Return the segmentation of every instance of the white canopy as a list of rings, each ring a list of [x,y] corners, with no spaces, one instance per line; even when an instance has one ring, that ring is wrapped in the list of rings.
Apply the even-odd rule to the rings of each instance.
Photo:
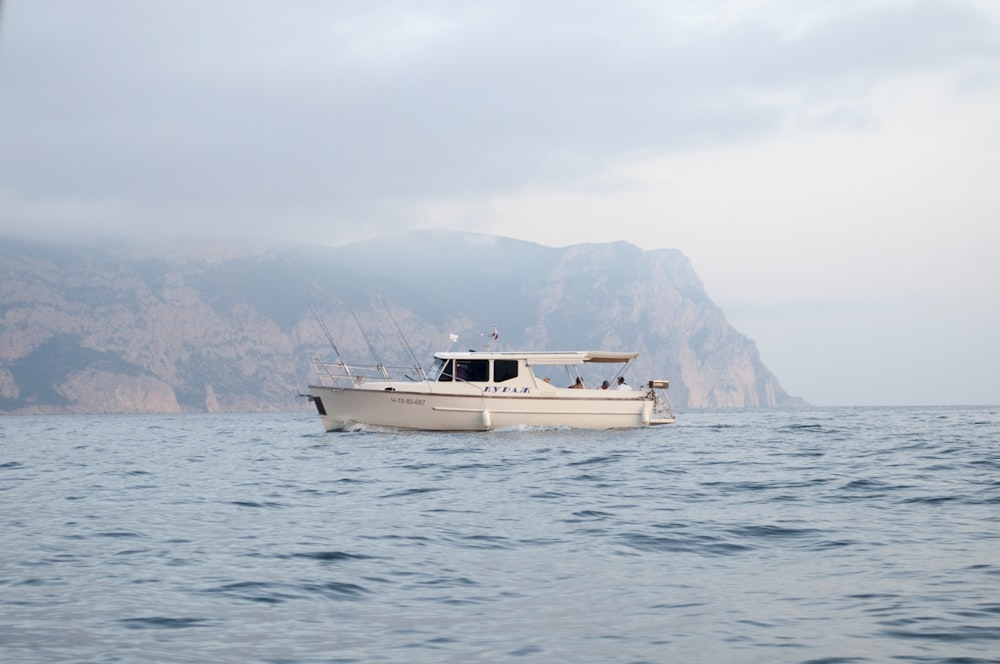
[[[499,351],[473,352],[439,352],[434,356],[445,360],[452,359],[501,359],[514,360],[523,359],[530,365],[578,365],[586,363],[626,363],[638,357],[638,352],[594,351],[557,351],[523,352]]]

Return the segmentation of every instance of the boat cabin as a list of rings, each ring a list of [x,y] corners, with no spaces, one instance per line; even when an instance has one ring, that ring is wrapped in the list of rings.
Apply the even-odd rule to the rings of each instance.
[[[614,363],[623,365],[614,377],[622,374],[630,362],[637,357],[639,353],[625,352],[583,351],[561,352],[477,352],[471,351],[462,353],[446,352],[436,353],[433,364],[427,373],[427,380],[432,383],[462,382],[491,384],[501,386],[511,386],[538,387],[543,380],[541,368],[563,368],[567,370],[567,377],[571,384],[580,375],[577,369],[583,365],[591,363]]]

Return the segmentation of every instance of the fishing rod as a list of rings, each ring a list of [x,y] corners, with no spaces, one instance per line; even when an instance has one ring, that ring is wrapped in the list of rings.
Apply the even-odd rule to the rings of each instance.
[[[423,380],[427,381],[427,375],[402,331],[383,298],[378,297],[377,301],[389,317],[401,339],[403,344],[413,360],[416,368]]]
[[[347,305],[350,312],[356,323],[357,324],[363,338],[368,346],[371,353],[376,363],[376,367],[382,375],[385,380],[391,380],[385,367],[379,358],[372,343],[366,333],[356,313],[353,308]]]
[[[343,359],[328,327],[322,318],[314,301],[308,291],[303,291],[307,300],[312,313],[332,348],[341,366],[346,367],[347,366]]]

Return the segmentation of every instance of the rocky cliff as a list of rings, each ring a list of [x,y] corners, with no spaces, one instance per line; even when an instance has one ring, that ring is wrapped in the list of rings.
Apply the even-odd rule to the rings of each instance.
[[[285,410],[307,407],[294,395],[310,381],[310,359],[332,356],[324,325],[345,359],[412,367],[415,357],[426,366],[433,352],[447,347],[449,334],[459,334],[461,347],[477,348],[496,323],[500,336],[497,348],[545,350],[637,350],[642,354],[629,375],[636,385],[652,377],[672,380],[671,396],[677,408],[760,407],[795,404],[760,360],[754,343],[729,326],[722,312],[711,302],[686,258],[676,250],[643,251],[627,243],[549,247],[488,235],[418,232],[342,247],[281,247],[258,250],[204,245],[157,250],[127,246],[56,246],[8,240],[0,247],[0,413],[80,413]]]

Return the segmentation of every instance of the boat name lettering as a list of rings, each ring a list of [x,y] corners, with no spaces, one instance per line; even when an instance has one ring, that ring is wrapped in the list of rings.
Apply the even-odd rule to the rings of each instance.
[[[524,394],[530,393],[530,387],[486,386],[484,389],[484,393],[501,393]]]
[[[425,399],[418,399],[407,397],[397,397],[393,396],[395,397],[391,397],[391,401],[396,404],[407,405],[421,406],[425,404]]]

